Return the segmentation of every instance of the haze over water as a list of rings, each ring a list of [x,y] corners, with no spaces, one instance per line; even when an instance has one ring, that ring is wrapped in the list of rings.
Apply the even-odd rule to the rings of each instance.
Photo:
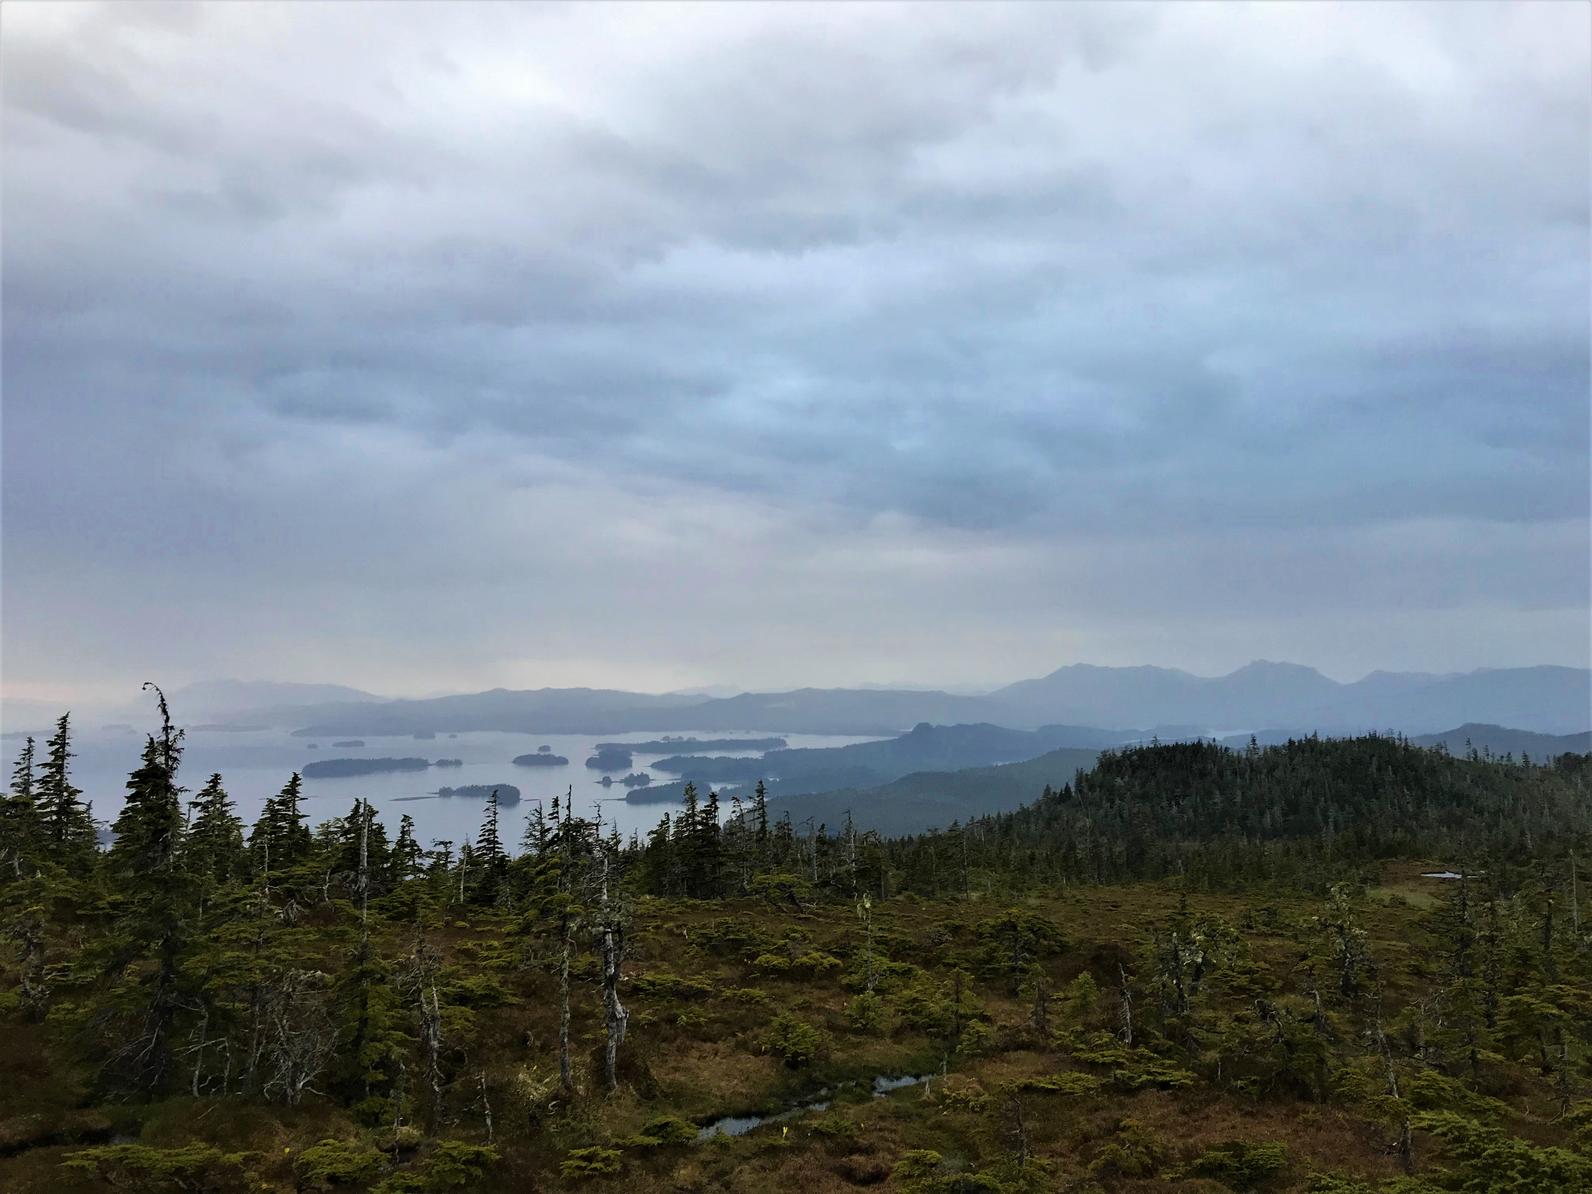
[[[280,790],[292,772],[315,760],[333,758],[460,758],[463,766],[389,772],[357,777],[304,779],[305,809],[311,824],[346,815],[357,799],[370,800],[391,837],[405,813],[414,819],[417,839],[426,847],[439,838],[457,843],[477,835],[486,801],[473,797],[439,798],[433,795],[441,786],[512,785],[521,790],[520,804],[503,806],[501,834],[516,851],[525,818],[540,800],[546,803],[572,789],[578,813],[595,818],[600,806],[604,825],[614,825],[625,840],[634,832],[644,837],[675,803],[628,803],[617,780],[629,771],[649,771],[655,784],[674,781],[677,776],[650,770],[650,764],[672,752],[634,755],[632,768],[606,773],[583,766],[598,741],[639,742],[661,738],[663,733],[642,731],[603,735],[556,735],[498,732],[469,732],[426,739],[407,737],[363,737],[364,747],[332,747],[332,739],[297,738],[285,731],[273,729],[247,732],[191,731],[179,779],[192,795],[217,770],[241,817],[251,825],[267,798]],[[73,777],[101,822],[110,822],[120,807],[127,774],[138,764],[143,731],[97,731],[86,731],[74,744]],[[868,740],[858,736],[784,734],[772,729],[766,733],[726,734],[711,737],[784,737],[791,747],[832,747]],[[510,760],[546,745],[571,761],[564,767],[516,767]],[[760,754],[756,751],[713,750],[712,755]],[[5,752],[13,756],[22,744],[8,737]],[[608,773],[617,781],[606,789],[598,781]]]

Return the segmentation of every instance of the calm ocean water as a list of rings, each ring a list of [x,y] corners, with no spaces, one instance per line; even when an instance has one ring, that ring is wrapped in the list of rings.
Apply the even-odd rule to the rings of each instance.
[[[639,742],[664,736],[652,731],[598,735],[544,735],[498,732],[472,732],[421,740],[410,737],[364,737],[364,747],[334,747],[331,740],[295,738],[284,731],[225,732],[196,730],[189,733],[179,782],[192,792],[217,770],[246,824],[252,824],[267,798],[279,790],[293,771],[316,759],[396,757],[459,758],[464,766],[346,778],[305,779],[306,809],[313,823],[347,813],[359,797],[371,801],[391,836],[405,812],[415,820],[417,836],[427,846],[434,839],[462,840],[476,835],[485,803],[477,799],[435,797],[441,786],[512,784],[521,790],[521,803],[503,808],[501,834],[516,845],[525,819],[538,800],[547,801],[572,787],[577,808],[594,817],[600,808],[605,824],[616,824],[624,839],[634,831],[644,836],[673,805],[625,803],[622,786],[601,787],[602,773],[583,766],[598,741]],[[143,739],[139,733],[83,730],[74,742],[73,780],[93,803],[95,819],[109,824],[120,807],[128,773],[137,766]],[[772,730],[730,734],[700,732],[696,737],[785,737],[792,747],[829,747],[870,740],[866,737],[790,734]],[[514,756],[535,752],[542,744],[571,761],[565,767],[533,768],[512,765]],[[9,736],[4,744],[6,773],[23,743]],[[650,771],[649,764],[664,755],[648,753],[635,755],[633,770]],[[655,783],[677,778],[651,770]],[[714,751],[718,754],[759,754],[755,751]]]

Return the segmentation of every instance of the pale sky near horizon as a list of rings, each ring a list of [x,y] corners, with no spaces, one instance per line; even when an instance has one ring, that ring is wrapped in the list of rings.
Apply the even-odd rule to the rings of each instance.
[[[6,4],[0,28],[0,315],[3,325],[0,686],[8,697],[136,699],[138,681],[228,677],[342,682],[390,694],[569,684],[657,691],[720,682],[758,690],[889,681],[991,686],[1080,661],[1224,672],[1255,658],[1292,659],[1346,680],[1377,668],[1441,671],[1542,663],[1589,663],[1589,248],[1590,7],[1570,4],[947,5]]]

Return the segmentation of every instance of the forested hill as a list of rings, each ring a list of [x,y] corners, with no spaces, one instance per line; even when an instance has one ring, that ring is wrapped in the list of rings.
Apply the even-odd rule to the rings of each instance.
[[[1095,768],[1024,808],[980,822],[985,849],[1030,862],[1055,879],[1102,881],[1184,874],[1219,886],[1285,867],[1328,865],[1401,857],[1522,859],[1546,850],[1566,852],[1592,835],[1589,755],[1566,754],[1547,766],[1458,758],[1395,738],[1370,735],[1344,740],[1303,739],[1272,747],[1236,750],[1210,742],[1175,743],[1102,752]]]
[[[1441,745],[1454,755],[1468,755],[1474,752],[1478,755],[1542,760],[1554,758],[1565,753],[1592,753],[1592,731],[1557,735],[1543,734],[1491,724],[1467,723],[1448,731],[1415,737],[1413,742],[1426,746]]]
[[[1021,762],[965,768],[953,771],[918,771],[882,784],[849,787],[815,793],[790,795],[783,782],[771,784],[769,806],[774,817],[788,814],[799,821],[813,818],[832,827],[841,824],[849,813],[857,827],[896,836],[920,833],[935,827],[1015,809],[1034,800],[1049,786],[1060,786],[1080,771],[1093,767],[1098,756],[1097,749],[1069,748],[1057,749]]]

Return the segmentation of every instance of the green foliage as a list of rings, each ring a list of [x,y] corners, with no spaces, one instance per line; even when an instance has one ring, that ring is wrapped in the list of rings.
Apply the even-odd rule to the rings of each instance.
[[[1018,1090],[1078,1096],[1093,1094],[1104,1088],[1107,1083],[1101,1077],[1083,1072],[1071,1071],[1023,1079],[1016,1084]]]
[[[122,1144],[102,1146],[73,1153],[62,1164],[63,1168],[96,1177],[112,1185],[155,1191],[199,1192],[205,1194],[243,1189],[248,1181],[248,1165],[251,1153],[228,1152],[209,1144],[193,1143],[173,1148],[162,1148],[139,1144]]]
[[[947,1109],[976,1113],[983,1113],[993,1105],[993,1099],[979,1082],[963,1078],[948,1077],[940,1085],[934,1096],[938,1103]]]
[[[1127,1178],[1146,1178],[1158,1175],[1169,1154],[1164,1141],[1142,1123],[1127,1117],[1118,1123],[1113,1137],[1105,1143],[1088,1165],[1089,1172],[1100,1175]]]
[[[937,1173],[942,1163],[942,1155],[935,1150],[908,1150],[898,1159],[893,1168],[893,1176],[900,1181],[907,1182],[932,1177]]]
[[[323,1190],[333,1187],[368,1183],[381,1173],[386,1161],[379,1151],[368,1145],[353,1141],[326,1139],[304,1149],[294,1160],[294,1172],[301,1189]]]
[[[1234,1190],[1244,1192],[1257,1190],[1286,1170],[1288,1161],[1286,1148],[1281,1143],[1265,1142],[1228,1141],[1211,1147],[1188,1165],[1187,1172],[1192,1175],[1216,1180]]]
[[[704,980],[682,976],[666,968],[658,968],[646,974],[636,975],[629,979],[629,987],[640,996],[664,999],[696,999],[710,997],[714,991],[712,985]]]
[[[791,969],[812,976],[822,976],[840,971],[844,964],[837,958],[823,951],[811,950],[795,958],[791,965]]]
[[[500,1155],[494,1148],[453,1140],[441,1140],[427,1155],[408,1170],[392,1174],[372,1188],[371,1194],[450,1194],[455,1191],[477,1189],[492,1166],[497,1164]]]
[[[1197,1075],[1164,1059],[1140,1053],[1131,1064],[1113,1070],[1110,1076],[1111,1084],[1117,1089],[1130,1092],[1151,1088],[1160,1089],[1175,1089],[1193,1086],[1197,1081]]]
[[[1066,947],[1066,939],[1059,926],[1042,915],[1014,907],[978,925],[974,933],[980,944],[976,954],[980,974],[1006,977],[1013,992],[1017,991],[1025,974],[1036,959],[1055,954]]]
[[[884,1001],[876,993],[864,992],[848,1001],[845,1011],[846,1020],[853,1029],[863,1034],[875,1034],[881,1031],[886,1021],[886,1009]]]
[[[1446,1155],[1457,1163],[1452,1175],[1456,1188],[1470,1194],[1537,1194],[1542,1191],[1592,1190],[1592,1159],[1561,1148],[1536,1146],[1489,1125],[1482,1124],[1449,1111],[1419,1113],[1412,1118],[1414,1126],[1443,1140]]]
[[[458,976],[449,983],[447,989],[447,998],[450,1003],[476,1008],[502,1007],[511,1002],[513,997],[500,979],[492,975],[474,974]]]
[[[627,1142],[626,1147],[652,1149],[689,1145],[696,1141],[698,1130],[695,1125],[674,1116],[662,1116],[649,1120],[636,1135]]]
[[[1450,1110],[1463,1112],[1471,1117],[1493,1119],[1506,1113],[1507,1109],[1500,1101],[1477,1093],[1457,1079],[1428,1068],[1415,1071],[1408,1084],[1408,1098],[1412,1107],[1424,1111]]]
[[[597,1177],[613,1176],[619,1173],[622,1166],[623,1156],[618,1150],[598,1146],[570,1149],[559,1167],[560,1173],[564,1178],[577,1181]]]
[[[817,1028],[787,1012],[781,1012],[770,1024],[762,1044],[763,1050],[781,1058],[788,1068],[801,1068],[811,1064],[825,1054],[827,1046],[823,1036]]]
[[[957,1043],[957,1052],[965,1056],[980,1056],[990,1051],[993,1045],[995,1036],[993,1028],[986,1021],[974,1020],[964,1026]]]

